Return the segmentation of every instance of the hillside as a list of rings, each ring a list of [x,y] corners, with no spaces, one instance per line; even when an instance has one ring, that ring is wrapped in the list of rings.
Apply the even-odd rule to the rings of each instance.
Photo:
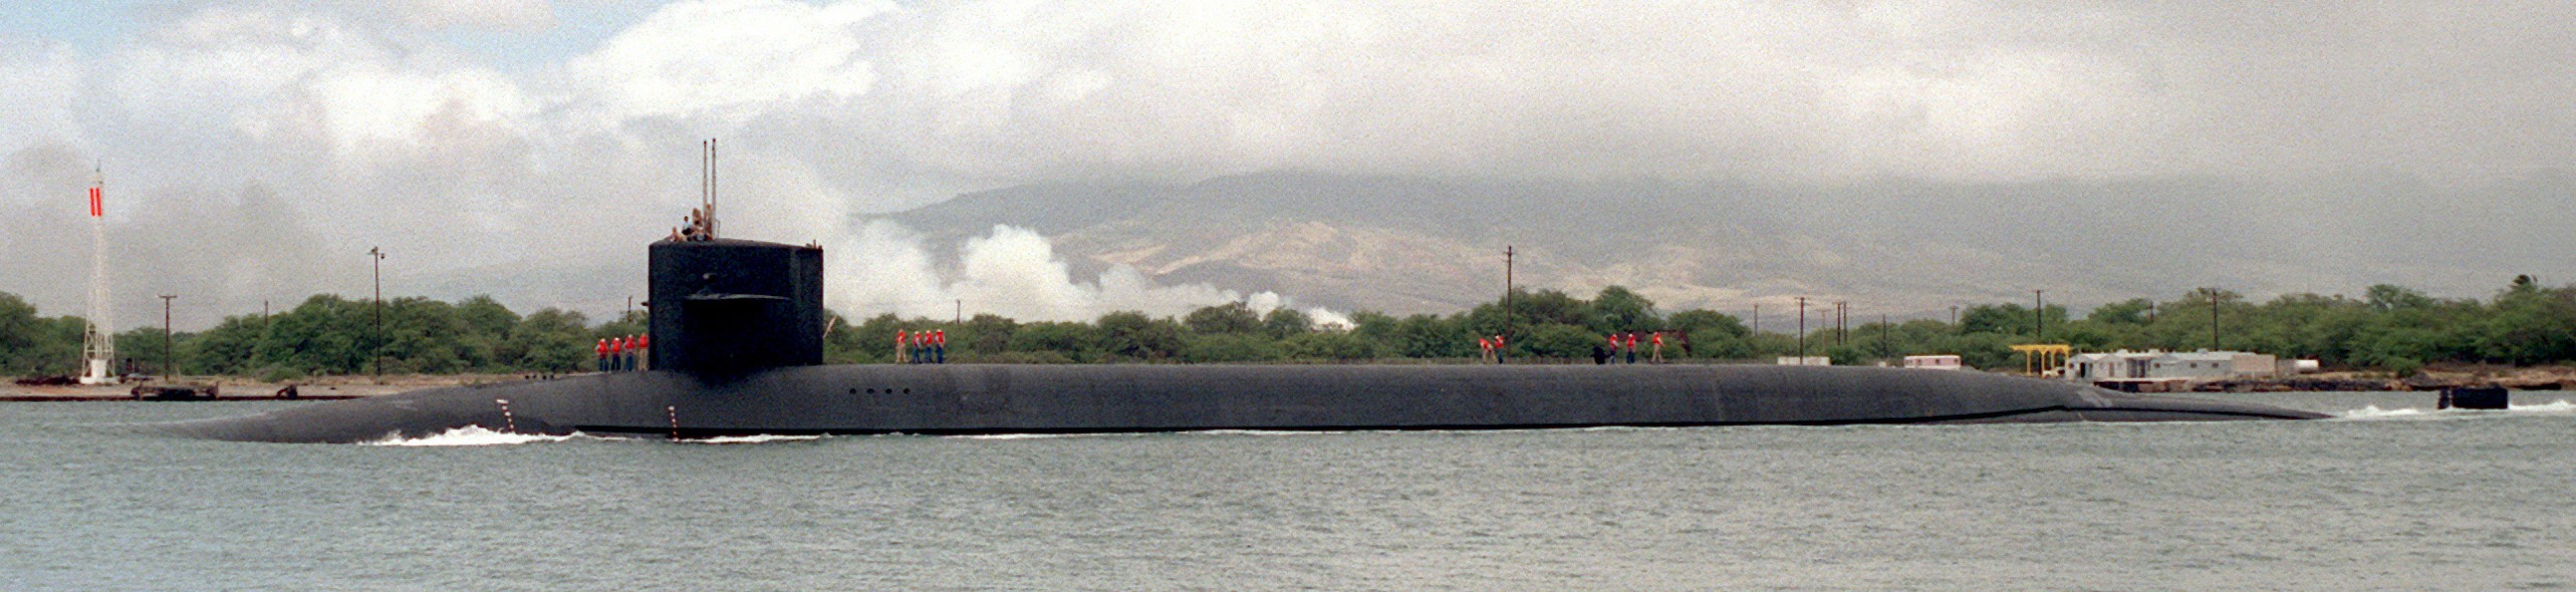
[[[1521,284],[1587,294],[1608,284],[1628,285],[1666,305],[1741,312],[1759,301],[1770,311],[1798,296],[1849,301],[1868,314],[1931,315],[1954,303],[2028,299],[2031,289],[2047,289],[2052,302],[2097,303],[2143,296],[2167,297],[2207,284],[2258,296],[2286,292],[2356,293],[2371,283],[2401,283],[2445,295],[2479,296],[2515,273],[2557,273],[2569,266],[2547,254],[2568,247],[2570,181],[2552,174],[2469,190],[2480,211],[2447,210],[2461,192],[2440,192],[2406,180],[2349,177],[2293,183],[2194,178],[1973,185],[1886,181],[1823,189],[1739,184],[1680,184],[1651,181],[1529,182],[1268,173],[1218,178],[1187,185],[1051,183],[975,193],[886,217],[949,247],[1002,223],[1038,230],[1084,274],[1113,265],[1129,265],[1164,283],[1205,283],[1241,291],[1274,290],[1312,304],[1403,313],[1448,311],[1489,298],[1500,290],[1502,246],[1515,246]]]

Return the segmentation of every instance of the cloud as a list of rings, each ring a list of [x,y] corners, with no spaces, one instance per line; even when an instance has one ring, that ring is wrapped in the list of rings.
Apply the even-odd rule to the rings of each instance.
[[[81,142],[88,140],[78,125],[75,107],[87,78],[75,54],[67,47],[54,43],[0,38],[0,79],[10,83],[0,87],[0,100],[10,107],[0,110],[0,147],[24,147],[42,144]]]
[[[395,12],[409,25],[426,29],[444,29],[462,27],[502,30],[543,30],[555,24],[552,4],[543,0],[395,0],[383,3],[386,8]]]
[[[785,0],[714,0],[671,4],[604,43],[599,49],[571,60],[567,67],[582,101],[594,105],[594,116],[615,123],[637,118],[681,118],[705,116],[731,122],[782,109],[830,107],[839,99],[867,94],[876,76],[864,50],[868,44],[862,23],[895,10],[889,2],[840,2],[818,6]]]
[[[1983,184],[2070,178],[2313,175],[2355,170],[2455,187],[2576,165],[2576,112],[2562,108],[2576,81],[2562,74],[2576,5],[2555,2],[2219,5],[2120,1],[2036,5],[1995,0],[1923,0],[1873,3],[1308,1],[1238,3],[986,1],[916,4],[869,0],[685,0],[668,3],[572,57],[526,67],[498,67],[442,37],[448,29],[540,31],[567,26],[546,1],[195,0],[136,11],[132,35],[96,49],[28,39],[0,39],[0,101],[0,153],[67,150],[64,162],[107,160],[129,199],[115,215],[199,209],[260,186],[330,254],[383,245],[423,272],[553,261],[618,261],[666,229],[695,197],[697,139],[725,138],[728,226],[750,236],[851,245],[869,233],[860,218],[986,188],[1053,181],[1182,181],[1270,169],[1440,178],[1737,180],[1841,187],[1887,178]],[[0,282],[55,311],[80,297],[21,275]],[[341,289],[346,274],[298,280],[313,291]],[[1109,294],[1124,279],[1065,279]],[[993,257],[1019,247],[998,236]]]

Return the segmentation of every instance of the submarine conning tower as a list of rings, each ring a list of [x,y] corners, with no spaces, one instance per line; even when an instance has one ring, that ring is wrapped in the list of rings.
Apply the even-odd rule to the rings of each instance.
[[[816,365],[822,363],[822,335],[827,316],[822,304],[822,248],[730,239],[661,240],[650,245],[648,302],[652,369],[704,374],[731,374],[776,367]]]

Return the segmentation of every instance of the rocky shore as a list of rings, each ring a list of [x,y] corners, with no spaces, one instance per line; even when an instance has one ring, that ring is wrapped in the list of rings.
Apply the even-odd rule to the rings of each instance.
[[[2576,390],[2576,369],[2560,366],[2522,368],[2482,366],[2439,366],[2428,368],[2412,376],[2398,377],[2383,373],[2339,372],[2280,377],[2256,377],[2221,379],[2193,382],[2189,389],[2196,392],[2287,392],[2310,391],[2432,391],[2462,387],[2499,386],[2514,390]]]

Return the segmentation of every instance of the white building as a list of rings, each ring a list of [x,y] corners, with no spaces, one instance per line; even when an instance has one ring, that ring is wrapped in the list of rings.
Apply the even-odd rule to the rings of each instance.
[[[1784,356],[1776,358],[1776,365],[1831,366],[1831,358],[1824,356],[1808,356],[1803,358],[1791,356]]]
[[[1964,368],[1961,356],[1957,355],[1908,355],[1903,360],[1903,367],[1910,368],[1941,370],[1960,370]]]
[[[2154,350],[2139,352],[2122,351],[2080,354],[2069,357],[2063,375],[2073,380],[2093,382],[2131,380],[2208,379],[2276,375],[2280,369],[2274,356],[2247,352],[2223,351],[2166,352]]]

